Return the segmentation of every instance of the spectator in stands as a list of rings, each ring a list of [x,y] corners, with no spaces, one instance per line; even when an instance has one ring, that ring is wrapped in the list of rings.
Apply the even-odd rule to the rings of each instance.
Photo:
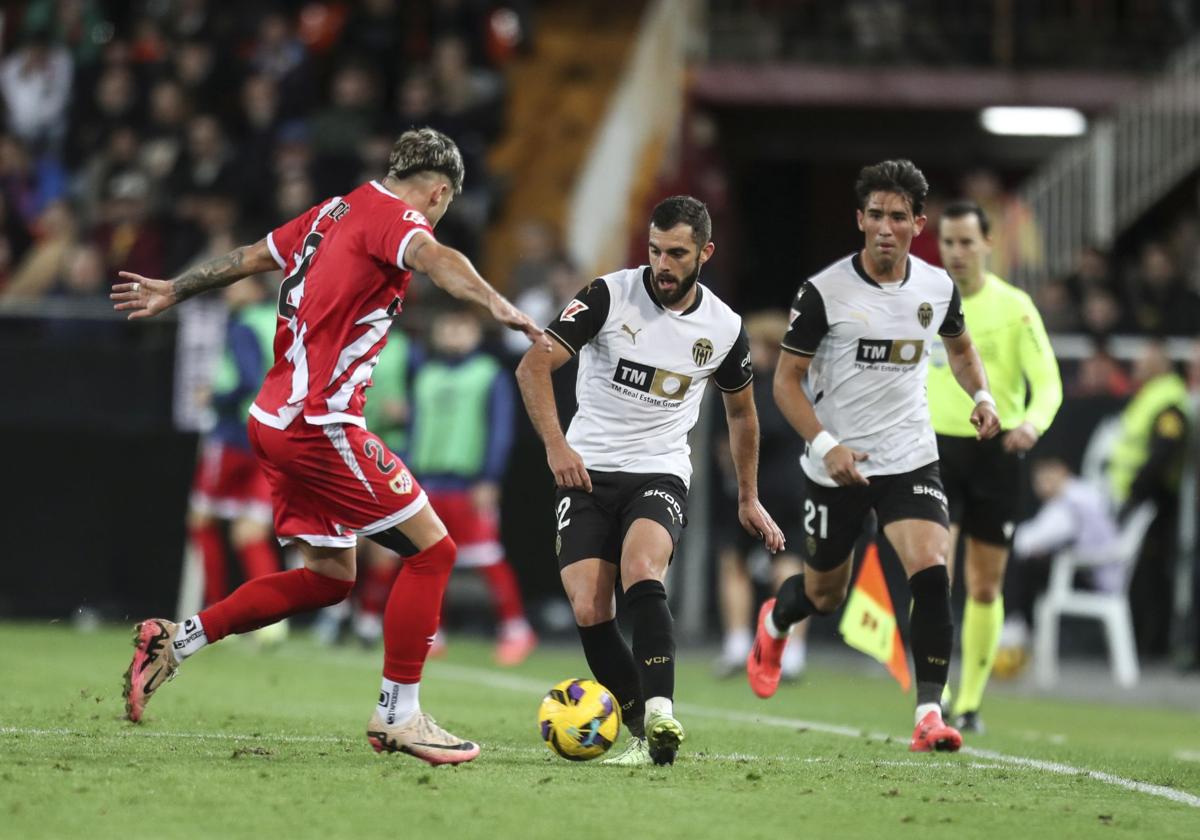
[[[66,134],[66,115],[70,100],[73,69],[73,60],[66,49],[51,44],[49,33],[44,30],[29,33],[20,47],[0,64],[0,94],[4,101],[8,127],[13,133],[35,151],[58,150]]]
[[[79,89],[75,92],[68,135],[68,156],[73,160],[82,161],[102,150],[107,144],[110,134],[121,128],[132,128],[137,120],[137,88],[133,74],[126,63],[114,63],[102,71],[93,84],[83,77]]]
[[[1133,383],[1123,366],[1109,353],[1106,340],[1102,338],[1093,339],[1092,352],[1078,363],[1074,379],[1066,388],[1068,396],[1072,398],[1105,397],[1125,399],[1133,392]]]
[[[1109,457],[1108,472],[1111,496],[1123,516],[1142,502],[1152,502],[1158,512],[1147,534],[1130,586],[1130,599],[1139,651],[1148,656],[1161,656],[1167,652],[1171,613],[1164,605],[1173,604],[1175,556],[1178,529],[1180,485],[1191,418],[1190,400],[1185,382],[1175,371],[1163,345],[1157,341],[1148,342],[1135,361],[1134,376],[1139,389],[1121,415],[1121,432]]]
[[[63,197],[67,191],[67,174],[55,157],[48,154],[32,154],[22,141],[12,134],[0,134],[0,190],[4,195],[8,210],[28,229],[32,229],[41,213],[50,203]]]
[[[585,282],[569,258],[562,256],[548,262],[545,278],[541,285],[530,287],[516,296],[514,303],[538,323],[550,323]],[[504,343],[507,350],[515,355],[523,355],[528,343],[513,341],[505,334]]]
[[[1165,245],[1156,240],[1143,245],[1137,270],[1131,279],[1129,290],[1129,305],[1136,328],[1143,333],[1154,336],[1171,335],[1194,335],[1200,332],[1200,295],[1187,288]]]
[[[35,235],[33,243],[13,270],[9,283],[3,292],[4,298],[29,300],[44,296],[52,290],[60,277],[64,274],[67,261],[77,242],[77,224],[73,213],[66,201],[56,201],[48,205],[39,218],[34,229]]]
[[[1118,301],[1111,291],[1099,285],[1085,288],[1080,304],[1081,328],[1094,338],[1102,340],[1114,334],[1126,332],[1129,326]]]
[[[148,217],[149,180],[142,172],[132,171],[118,174],[111,179],[107,191],[107,199],[101,210],[101,218],[93,233],[93,240],[104,254],[110,276],[115,277],[119,270],[125,270],[152,277],[163,276],[166,271],[163,236],[159,225]]]
[[[1019,268],[1036,270],[1042,266],[1044,258],[1041,236],[1030,209],[1016,195],[1006,191],[998,175],[992,170],[981,168],[968,173],[963,181],[963,192],[966,197],[982,207],[993,221],[991,237],[993,243],[990,261],[992,270],[1000,276],[1012,277]]]
[[[1082,307],[1089,292],[1093,290],[1100,290],[1115,296],[1116,288],[1114,273],[1108,253],[1102,249],[1090,245],[1082,248],[1076,258],[1074,271],[1066,277],[1065,281],[1071,300],[1076,307]]]
[[[550,273],[561,252],[556,231],[552,224],[543,220],[531,219],[523,222],[517,227],[515,240],[517,261],[513,269],[510,284],[517,294],[536,289],[545,289]]]
[[[379,109],[378,84],[370,69],[356,59],[343,64],[335,71],[330,85],[329,104],[313,113],[310,123],[312,146],[317,159],[319,177],[318,190],[322,195],[337,189],[335,185],[347,183],[358,173],[358,147],[368,136]]]
[[[1081,325],[1078,309],[1072,305],[1069,289],[1063,281],[1050,280],[1043,283],[1036,288],[1034,295],[1038,310],[1049,333],[1070,332],[1077,331]]]

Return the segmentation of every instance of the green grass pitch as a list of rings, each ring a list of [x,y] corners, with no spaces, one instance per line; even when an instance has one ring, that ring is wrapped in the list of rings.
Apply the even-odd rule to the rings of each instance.
[[[986,704],[988,735],[971,738],[962,754],[910,755],[911,704],[885,676],[865,676],[857,670],[819,668],[769,702],[756,699],[742,681],[715,682],[698,654],[683,653],[676,700],[688,737],[675,767],[632,770],[566,762],[552,755],[537,738],[536,710],[542,694],[558,679],[587,675],[581,654],[572,648],[540,651],[521,668],[501,672],[490,664],[488,645],[452,636],[448,657],[427,666],[421,705],[451,730],[482,742],[483,754],[472,764],[434,769],[404,755],[377,756],[363,735],[378,690],[381,653],[349,648],[325,650],[300,637],[266,653],[241,640],[202,652],[156,697],[140,727],[121,721],[120,676],[132,651],[125,628],[82,634],[61,626],[0,624],[0,837],[121,837],[508,838],[871,838],[1200,837],[1200,761],[1200,714],[997,696]]]

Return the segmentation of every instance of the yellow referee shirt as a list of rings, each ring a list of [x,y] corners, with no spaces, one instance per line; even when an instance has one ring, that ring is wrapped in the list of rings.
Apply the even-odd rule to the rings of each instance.
[[[1059,370],[1042,321],[1029,295],[988,272],[981,290],[961,299],[967,328],[983,362],[1002,427],[1007,431],[1028,420],[1042,435],[1050,425],[1062,401],[1062,385]],[[961,437],[975,437],[975,431],[969,420],[974,400],[958,385],[948,364],[945,350],[939,340],[933,347],[927,383],[929,405],[933,428],[938,434]]]

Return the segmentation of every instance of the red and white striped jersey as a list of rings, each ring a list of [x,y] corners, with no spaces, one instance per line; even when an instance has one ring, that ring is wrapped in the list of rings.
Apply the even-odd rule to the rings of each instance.
[[[286,276],[280,288],[278,309],[280,320],[274,343],[274,362],[250,411],[261,424],[284,430],[301,414],[311,424],[349,423],[366,427],[362,414],[366,387],[386,341],[391,321],[400,308],[412,273],[402,260],[408,244],[417,232],[433,233],[427,218],[373,180],[345,195],[333,197],[267,234],[267,245]]]

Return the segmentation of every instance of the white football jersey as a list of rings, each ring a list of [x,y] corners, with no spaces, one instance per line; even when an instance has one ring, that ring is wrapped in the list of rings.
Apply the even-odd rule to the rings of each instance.
[[[576,388],[578,411],[568,428],[567,439],[590,471],[673,474],[688,484],[692,470],[687,435],[697,422],[708,378],[713,378],[719,388],[730,393],[746,387],[753,379],[748,340],[739,316],[708,289],[698,283],[696,303],[681,313],[660,306],[651,287],[651,268],[645,266],[610,273],[594,281],[566,305],[546,331],[580,359]]]
[[[793,303],[791,326],[781,345],[785,351],[813,358],[803,386],[823,427],[844,445],[867,454],[869,459],[856,465],[862,476],[902,474],[936,461],[939,455],[926,398],[926,378],[929,354],[937,335],[958,336],[965,330],[959,292],[946,272],[910,255],[906,277],[900,283],[879,285],[866,274],[857,253],[833,264],[803,283]],[[807,449],[800,462],[806,475],[820,485],[835,486],[822,461],[813,457]]]

